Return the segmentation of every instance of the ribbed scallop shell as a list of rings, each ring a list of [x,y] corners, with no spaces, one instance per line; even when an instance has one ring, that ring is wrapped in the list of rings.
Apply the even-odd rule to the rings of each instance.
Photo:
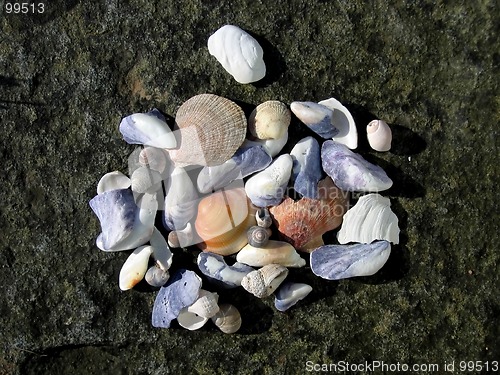
[[[337,228],[342,222],[342,218],[348,207],[349,198],[348,193],[341,190],[333,184],[332,179],[328,177],[318,183],[319,194],[321,199],[315,199],[303,198],[297,201],[288,197],[279,205],[271,208],[270,211],[281,238],[285,241],[290,243],[298,250],[308,252],[323,244],[321,236],[326,232]]]
[[[243,188],[237,188],[235,189],[225,190],[216,192],[202,199],[198,206],[198,214],[195,223],[196,233],[205,241],[197,245],[203,250],[226,256],[238,252],[241,248],[247,244],[247,230],[252,226],[256,224],[255,217],[256,210],[250,203]]]
[[[211,94],[200,94],[189,99],[181,105],[176,114],[176,123],[180,131],[180,144],[177,149],[169,151],[170,157],[179,166],[191,164],[209,166],[219,165],[231,158],[235,152],[245,139],[247,124],[246,118],[243,111],[238,105],[226,98]]]
[[[279,101],[271,100],[260,104],[252,112],[248,120],[248,128],[250,133],[255,137],[262,140],[269,139],[278,139],[285,135],[290,124],[291,118],[291,113],[285,104]]]

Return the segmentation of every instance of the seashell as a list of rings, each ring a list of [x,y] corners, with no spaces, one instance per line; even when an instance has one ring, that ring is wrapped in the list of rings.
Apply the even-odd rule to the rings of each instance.
[[[134,171],[130,178],[131,182],[131,187],[132,191],[140,194],[147,193],[152,194],[161,189],[162,183],[162,177],[160,173],[147,167],[141,166]]]
[[[189,99],[181,105],[177,112],[175,120],[179,130],[181,140],[177,149],[169,150],[170,159],[178,166],[193,165],[212,166],[221,164],[230,159],[243,142],[246,134],[247,122],[244,112],[238,105],[226,98],[211,94],[200,94]]]
[[[167,193],[165,199],[165,205],[163,215],[163,222],[165,227],[172,230],[182,229],[186,227],[187,223],[193,219],[196,215],[197,205],[200,198],[191,178],[184,169],[180,167],[176,167],[173,171],[170,177],[166,184],[166,189]]]
[[[157,109],[154,109],[147,113],[136,113],[123,118],[120,123],[119,129],[125,141],[130,144],[141,144],[154,147],[167,149],[176,147],[177,143],[176,138],[167,124],[164,117]]]
[[[178,269],[165,286],[161,287],[159,292],[156,297],[153,308],[152,315],[152,326],[162,328],[169,328],[172,320],[177,318],[182,309],[191,305],[197,300],[201,286],[201,278],[192,271],[184,269]]]
[[[263,58],[263,50],[257,41],[248,33],[236,26],[230,25],[224,25],[208,38],[208,49],[210,54],[215,57],[227,72],[232,75],[237,82],[244,84],[258,81],[264,77],[266,72],[266,68]]]
[[[306,297],[312,290],[311,286],[307,284],[287,282],[282,284],[275,294],[275,305],[276,309],[282,312],[287,310],[294,305],[299,301]]]
[[[333,140],[346,146],[350,149],[354,149],[357,148],[358,142],[358,136],[355,122],[351,114],[346,107],[342,105],[339,101],[333,98],[332,98],[318,102],[318,104],[325,106],[333,111],[332,124],[339,130],[338,134],[333,137]]]
[[[100,221],[102,231],[96,241],[97,247],[104,251],[118,251],[132,249],[145,244],[150,238],[153,231],[155,217],[158,205],[154,196],[145,194],[138,199],[136,204],[132,191],[128,189],[118,189],[99,194],[89,201],[89,205]]]
[[[265,246],[268,242],[271,235],[272,234],[270,229],[268,228],[264,228],[260,226],[252,226],[252,227],[248,229],[247,234],[248,242],[251,246],[256,247],[261,247]]]
[[[236,261],[255,267],[260,267],[272,264],[279,264],[286,267],[301,267],[306,264],[305,260],[297,253],[293,246],[288,243],[280,241],[270,240],[263,248],[258,248],[248,244],[239,251],[236,257]]]
[[[327,232],[336,228],[342,223],[342,218],[348,208],[349,202],[349,194],[337,188],[329,177],[319,182],[320,199],[315,199],[303,198],[297,201],[288,197],[279,205],[271,208],[270,211],[281,239],[289,243],[298,250],[308,252],[323,244],[322,235]]]
[[[283,137],[288,130],[291,119],[291,115],[290,111],[284,103],[275,100],[271,100],[260,104],[252,111],[248,120],[248,129],[251,135],[260,140],[273,139],[278,139]]]
[[[399,234],[398,219],[390,207],[390,199],[374,193],[360,197],[358,201],[344,216],[342,225],[337,235],[340,244],[345,244],[349,242],[353,242],[370,243],[375,240],[386,240],[395,244],[399,244]]]
[[[138,161],[141,166],[146,167],[157,172],[162,173],[167,167],[171,163],[168,159],[168,154],[161,149],[153,147],[144,147],[140,152],[138,156]]]
[[[194,240],[195,236],[191,223],[187,223],[186,227],[181,230],[171,231],[168,235],[168,245],[175,248],[186,247],[194,244],[198,241]]]
[[[247,229],[255,224],[255,210],[250,204],[246,196],[244,188],[237,188],[235,189],[227,189],[216,192],[202,199],[198,206],[198,212],[195,224],[196,232],[202,240],[198,245],[202,250],[211,252],[222,255],[230,255],[235,253],[248,243],[246,233]]]
[[[269,264],[257,270],[249,273],[243,278],[241,284],[243,288],[258,298],[263,298],[272,294],[284,280],[288,274],[288,269],[282,265],[276,264]]]
[[[254,173],[262,170],[266,168],[272,161],[272,157],[266,150],[264,146],[243,147],[242,145],[236,152],[232,159],[236,164],[236,166],[240,169],[242,177],[244,178]]]
[[[246,139],[241,147],[242,148],[247,148],[257,146],[262,146],[271,157],[274,157],[279,154],[288,141],[288,130],[282,137],[277,139],[261,140],[250,140]]]
[[[328,280],[336,280],[353,277],[362,276],[369,276],[375,274],[386,262],[389,257],[391,250],[391,246],[389,242],[385,241],[376,241],[370,244],[336,245],[327,245],[320,247],[312,252],[310,256],[310,260],[311,268],[314,274]]]
[[[165,285],[169,278],[169,273],[165,270],[156,265],[152,265],[147,271],[144,278],[148,284],[154,287],[161,287]]]
[[[258,207],[264,207],[278,204],[283,200],[291,173],[292,165],[293,164],[291,156],[288,154],[283,154],[276,159],[269,167],[253,176],[248,179],[245,185],[245,190],[247,195],[254,205]]]
[[[241,316],[238,310],[233,305],[229,304],[221,304],[219,311],[216,315],[211,318],[214,324],[223,332],[229,334],[237,332],[240,329],[242,322]]]
[[[313,137],[306,137],[301,140],[295,145],[290,153],[293,161],[292,176],[295,191],[308,198],[314,199],[318,199],[318,183],[322,176],[321,161],[321,154],[318,142]]]
[[[351,151],[344,145],[331,141],[325,141],[322,146],[321,152],[322,164],[323,170],[332,178],[334,182],[340,189],[348,191],[373,192],[386,190],[390,188],[393,183],[382,168],[367,161],[360,155]]]
[[[295,101],[290,104],[290,108],[297,118],[302,122],[310,129],[325,139],[331,138],[337,135],[340,131],[333,125],[332,121],[334,114],[333,110],[323,105],[312,102],[301,102]]]
[[[167,271],[171,266],[173,258],[173,255],[165,239],[159,230],[155,227],[154,227],[152,235],[149,241],[154,250],[153,252],[153,256],[156,260],[157,266],[165,271]]]
[[[259,208],[256,213],[256,222],[258,226],[265,228],[269,228],[272,224],[272,218],[270,214],[268,209],[265,207],[263,208]]]
[[[113,171],[115,172],[110,172],[104,175],[99,181],[97,187],[97,194],[101,194],[108,191],[122,189],[127,189],[130,187],[131,183],[130,179],[122,173],[118,171]]]
[[[177,315],[177,320],[180,326],[186,329],[191,330],[196,330],[204,326],[207,321],[210,318],[202,317],[194,313],[189,311],[187,306],[180,311],[178,317]]]
[[[128,290],[132,288],[143,279],[148,267],[149,256],[153,253],[153,246],[140,246],[135,250],[131,253],[123,265],[120,272],[119,277],[119,285],[120,289],[124,291]]]
[[[208,252],[201,252],[198,256],[197,263],[200,270],[209,280],[226,288],[234,288],[241,285],[241,280],[250,272],[255,270],[251,267],[237,262],[232,266],[228,266],[225,261],[223,256]]]
[[[211,318],[219,311],[218,300],[219,297],[217,293],[213,293],[205,290],[204,289],[200,289],[198,298],[191,306],[187,307],[188,311],[202,317],[207,318]]]
[[[368,124],[366,129],[368,141],[370,146],[376,151],[384,152],[385,151],[389,151],[391,147],[392,137],[392,132],[390,128],[386,122],[381,120],[373,120]]]

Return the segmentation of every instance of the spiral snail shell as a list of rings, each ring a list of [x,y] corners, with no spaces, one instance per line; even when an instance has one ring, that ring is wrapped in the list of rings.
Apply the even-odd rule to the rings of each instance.
[[[265,208],[260,208],[256,213],[256,221],[258,226],[265,228],[269,228],[272,224],[272,218],[270,214],[268,209],[264,207]]]
[[[268,242],[271,234],[271,230],[268,228],[266,228],[258,226],[253,226],[248,229],[247,233],[248,241],[249,244],[255,247],[261,247],[265,246]]]

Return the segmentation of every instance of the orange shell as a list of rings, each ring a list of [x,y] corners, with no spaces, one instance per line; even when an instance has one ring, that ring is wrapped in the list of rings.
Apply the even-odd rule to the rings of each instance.
[[[304,197],[297,201],[287,197],[282,203],[269,209],[282,240],[288,242],[295,247],[298,251],[310,252],[319,246],[323,245],[322,236],[323,234],[340,226],[343,216],[348,208],[349,198],[349,194],[336,187],[330,177],[328,177],[318,183],[320,199],[311,199]]]
[[[197,233],[204,242],[199,243],[197,246],[205,251],[211,252],[225,256],[233,254],[237,252],[248,243],[247,236],[247,230],[252,226],[256,225],[255,215],[256,209],[251,204],[247,197],[243,188],[235,188],[237,189],[224,190],[216,192],[202,199],[198,206],[198,214],[195,223]]]

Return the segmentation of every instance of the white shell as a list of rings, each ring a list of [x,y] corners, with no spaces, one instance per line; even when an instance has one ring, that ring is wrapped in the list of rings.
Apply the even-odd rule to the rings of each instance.
[[[219,297],[217,293],[213,293],[200,288],[199,296],[197,300],[190,306],[187,309],[189,312],[194,313],[204,318],[211,318],[219,311],[218,300]]]
[[[385,240],[397,244],[399,243],[399,234],[398,219],[390,207],[390,200],[376,193],[372,193],[360,197],[357,203],[350,209],[346,213],[343,218],[343,222],[337,236],[340,244],[345,244],[350,242],[369,243],[375,240]]]
[[[132,288],[143,279],[146,272],[148,268],[148,263],[150,255],[152,254],[154,250],[152,246],[141,246],[134,250],[129,256],[123,265],[120,272],[119,277],[119,285],[120,289],[124,291]]]
[[[278,290],[275,294],[275,307],[280,311],[285,311],[307,296],[312,290],[312,288],[309,284],[299,283],[285,282],[287,283],[282,284]]]
[[[141,194],[146,193],[153,194],[161,188],[162,182],[162,177],[158,171],[149,168],[145,166],[141,166],[134,171],[131,176],[131,189],[135,192]]]
[[[150,239],[150,243],[154,250],[153,256],[156,260],[158,267],[165,271],[167,271],[171,266],[173,258],[173,255],[165,239],[159,230],[155,227],[153,231],[152,235]]]
[[[222,304],[217,314],[211,318],[214,324],[223,332],[228,334],[237,332],[240,329],[242,322],[241,316],[238,310],[233,305],[229,304]]]
[[[291,175],[293,162],[292,157],[288,154],[283,154],[276,159],[269,167],[251,177],[245,184],[245,190],[248,197],[256,207],[265,207],[279,204],[285,195],[287,186]]]
[[[168,155],[164,150],[153,147],[144,147],[140,152],[138,157],[138,161],[140,165],[147,167],[160,173],[162,173],[170,162],[168,159]]]
[[[230,25],[224,25],[208,38],[208,47],[209,53],[215,57],[228,73],[232,75],[237,82],[244,84],[254,82],[261,79],[265,76],[266,70],[265,64],[263,60],[263,50],[257,41],[249,34],[236,26]]]
[[[149,146],[168,149],[176,147],[177,143],[176,137],[168,126],[166,122],[158,117],[163,117],[156,109],[148,113],[136,113],[123,118],[119,128],[126,142],[130,144],[143,144]]]
[[[274,100],[270,100],[258,105],[252,112],[248,120],[248,128],[250,133],[256,138],[261,140],[282,138],[288,130],[291,119],[291,115],[290,111],[284,103]]]
[[[168,236],[168,245],[175,248],[182,247],[186,247],[195,244],[193,240],[195,236],[193,230],[192,223],[187,223],[186,227],[183,229],[170,232]]]
[[[207,322],[209,318],[199,316],[195,313],[188,311],[188,307],[184,307],[180,312],[178,316],[177,315],[177,320],[180,326],[186,329],[191,330],[196,330],[204,326],[206,322]]]
[[[243,263],[255,267],[260,267],[272,264],[279,264],[288,267],[301,267],[306,264],[305,260],[299,255],[293,246],[288,243],[281,241],[269,240],[265,246],[261,248],[254,247],[248,244],[242,248],[236,257],[237,262]]]
[[[348,109],[337,100],[332,98],[318,102],[323,105],[333,110],[332,123],[340,132],[334,137],[332,139],[337,142],[346,145],[348,148],[353,149],[357,148],[358,144],[358,137],[357,130],[354,119]]]
[[[118,171],[114,171],[108,173],[101,177],[98,183],[97,188],[97,194],[101,194],[108,191],[119,189],[125,189],[129,188],[131,184],[131,180],[127,176],[122,173]]]
[[[249,273],[243,278],[241,284],[243,288],[257,297],[262,298],[266,297],[272,294],[284,280],[288,274],[288,269],[283,266],[275,264],[269,264],[258,270]]]
[[[386,122],[381,120],[373,120],[368,124],[366,129],[367,133],[367,138],[370,146],[376,151],[384,152],[385,151],[389,151],[391,147],[392,137],[392,132],[390,128]]]
[[[284,147],[288,140],[288,130],[282,137],[277,139],[259,140],[254,140],[254,141],[246,139],[243,144],[242,147],[263,146],[266,151],[272,156],[270,157],[275,157]]]

